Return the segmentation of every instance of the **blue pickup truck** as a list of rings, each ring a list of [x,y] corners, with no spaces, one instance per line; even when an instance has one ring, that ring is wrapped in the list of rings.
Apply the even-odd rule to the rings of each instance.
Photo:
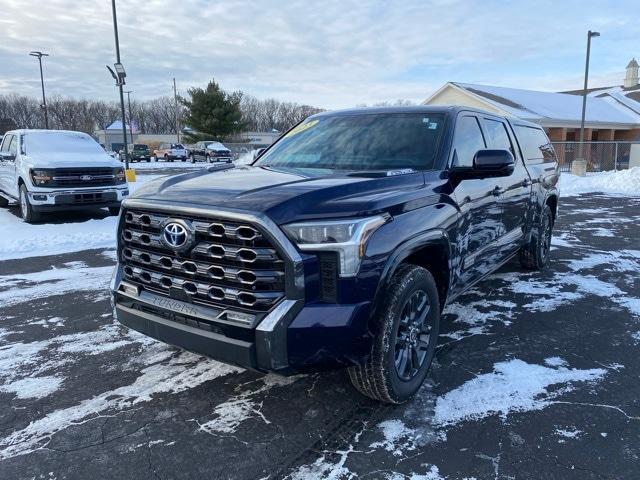
[[[553,148],[540,126],[465,107],[372,108],[321,113],[302,121],[261,154],[251,166],[193,172],[154,181],[123,202],[118,231],[118,264],[111,283],[115,315],[122,324],[162,341],[242,367],[285,375],[337,368],[346,368],[354,386],[365,395],[387,403],[400,403],[411,397],[424,381],[433,358],[444,306],[516,255],[525,270],[542,269],[548,261],[552,231],[557,212],[559,171]]]

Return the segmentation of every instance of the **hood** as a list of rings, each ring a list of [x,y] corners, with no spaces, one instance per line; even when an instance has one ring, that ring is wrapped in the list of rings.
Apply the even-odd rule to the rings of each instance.
[[[359,173],[339,171],[244,166],[221,171],[199,171],[156,180],[139,189],[132,198],[136,199],[174,203],[191,204],[251,212],[265,213],[277,223],[281,224],[302,219],[363,216],[385,211],[394,214],[429,203],[437,203],[439,195],[433,192],[433,188],[444,183],[434,172],[433,180],[429,185],[425,184],[425,173],[412,171],[388,176],[387,171]]]
[[[123,166],[121,162],[105,152],[89,153],[83,153],[83,154],[52,151],[52,152],[33,154],[27,155],[28,161],[33,167],[48,168],[67,168],[90,167],[106,167],[115,168]]]

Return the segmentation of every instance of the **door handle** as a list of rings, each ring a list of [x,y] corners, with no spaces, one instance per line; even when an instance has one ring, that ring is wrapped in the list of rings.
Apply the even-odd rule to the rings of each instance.
[[[503,190],[500,186],[496,186],[491,192],[493,196],[497,196],[495,197],[502,195],[504,192],[504,188]]]
[[[527,187],[531,185],[532,185],[532,181],[530,179],[526,179],[522,181],[522,185],[523,187]]]

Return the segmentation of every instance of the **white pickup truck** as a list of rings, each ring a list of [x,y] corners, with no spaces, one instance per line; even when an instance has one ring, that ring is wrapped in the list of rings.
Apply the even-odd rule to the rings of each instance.
[[[43,213],[64,210],[107,208],[112,215],[118,215],[121,201],[129,194],[129,190],[124,170],[119,161],[109,156],[99,144],[87,134],[73,131],[51,130],[25,130],[6,131],[0,147],[0,207],[6,206],[10,203],[18,202],[23,220],[29,223],[36,222],[41,219]]]

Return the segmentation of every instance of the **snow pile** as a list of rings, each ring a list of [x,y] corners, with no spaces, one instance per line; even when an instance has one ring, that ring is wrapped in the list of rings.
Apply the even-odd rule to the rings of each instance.
[[[452,425],[465,420],[478,420],[497,413],[504,419],[510,413],[537,410],[541,410],[552,404],[555,397],[572,390],[571,386],[566,384],[574,382],[592,382],[601,379],[607,372],[603,369],[580,370],[563,367],[556,368],[540,365],[530,364],[518,359],[496,363],[493,372],[479,375],[437,399],[434,424],[442,426]],[[553,385],[563,385],[563,387],[551,391],[547,388]],[[546,363],[559,364],[560,359],[552,358]]]
[[[561,196],[573,196],[585,193],[601,193],[617,195],[640,196],[640,167],[636,167],[626,170],[590,173],[586,176],[582,177],[567,173],[562,173],[559,187]]]

